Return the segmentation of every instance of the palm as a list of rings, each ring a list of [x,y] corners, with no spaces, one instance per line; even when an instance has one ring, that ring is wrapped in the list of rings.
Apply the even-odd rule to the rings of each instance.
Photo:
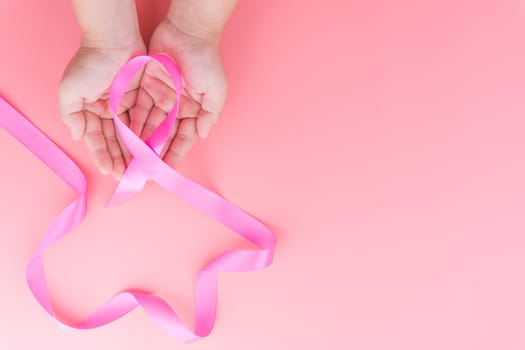
[[[147,140],[153,132],[167,116],[167,115],[175,106],[177,95],[174,89],[172,79],[161,65],[155,61],[150,61],[146,66],[140,78],[138,91],[135,104],[130,111],[130,118],[131,130],[141,137],[143,140]],[[195,128],[190,119],[179,117],[169,135],[161,155],[170,166],[175,167],[187,152],[195,140]],[[186,105],[186,108],[193,107],[193,114],[196,106]]]
[[[70,126],[74,139],[83,138],[97,166],[103,174],[112,173],[116,178],[120,178],[130,160],[130,156],[116,131],[109,108],[109,88],[114,77],[121,67],[133,54],[111,50],[103,50],[82,48],[70,63],[61,82],[60,101],[64,121]],[[132,82],[125,93],[117,112],[119,118],[145,141],[154,130],[165,118],[176,102],[176,96],[171,79],[162,67],[157,62],[151,62],[145,68]],[[172,166],[176,165],[184,153],[184,136],[192,134],[177,121],[168,139],[166,148],[163,154]],[[175,138],[176,130],[179,137]],[[137,54],[142,52],[135,50]]]
[[[109,112],[108,104],[109,90],[112,80],[122,65],[133,55],[143,53],[145,47],[138,46],[126,49],[107,49],[81,48],[69,64],[60,85],[60,105],[63,118],[70,128],[74,139],[83,138],[98,168],[104,173],[112,173],[119,178],[125,169],[128,158],[127,154],[121,145]],[[136,101],[139,83],[138,79],[130,85],[123,99],[118,112],[120,118],[129,124],[129,114]]]
[[[81,48],[66,69],[60,87],[60,105],[63,118],[70,128],[74,139],[83,138],[98,168],[105,174],[112,173],[116,178],[120,178],[131,158],[126,149],[119,139],[108,106],[109,88],[114,77],[123,64],[133,56],[145,53],[145,47],[141,42],[126,48],[111,49]],[[223,107],[226,95],[227,85],[217,46],[213,43],[184,34],[168,21],[164,21],[159,26],[151,39],[149,53],[165,53],[174,58],[180,67],[184,78],[184,87],[180,104],[179,116],[161,155],[170,166],[175,167],[192,146],[198,136],[207,137],[210,128],[216,122]],[[145,141],[165,118],[176,102],[176,96],[171,79],[159,63],[152,60],[134,80],[125,93],[117,114],[138,135]]]
[[[157,28],[151,39],[149,50],[152,53],[165,53],[174,58],[181,69],[184,79],[184,88],[179,115],[182,120],[179,132],[185,132],[184,139],[173,146],[182,148],[180,153],[185,153],[194,141],[197,134],[202,137],[206,137],[212,125],[216,122],[223,107],[226,96],[227,84],[217,46],[208,41],[184,34],[171,23],[165,19]]]

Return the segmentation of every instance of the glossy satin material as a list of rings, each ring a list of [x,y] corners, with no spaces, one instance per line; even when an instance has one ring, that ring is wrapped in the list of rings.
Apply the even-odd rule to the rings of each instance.
[[[163,330],[178,341],[190,342],[210,334],[214,324],[217,302],[217,272],[250,271],[261,269],[271,264],[276,242],[275,236],[264,224],[213,192],[181,175],[163,162],[159,155],[175,122],[182,85],[182,78],[177,66],[169,57],[162,55],[133,57],[120,71],[116,77],[110,91],[110,104],[117,130],[133,158],[109,204],[115,204],[129,199],[140,192],[146,182],[151,179],[173,194],[178,196],[244,237],[258,246],[260,250],[235,250],[224,252],[206,265],[197,275],[195,289],[195,324],[193,330],[182,323],[174,310],[159,296],[131,291],[122,291],[110,299],[89,317],[78,325],[67,324],[57,319],[58,323],[65,328],[84,329],[99,327],[116,320],[140,305]],[[36,299],[51,316],[56,318],[46,282],[42,259],[43,252],[51,245],[64,236],[84,219],[87,208],[86,193],[87,185],[85,176],[71,159],[40,131],[4,100],[0,97],[0,125],[23,144],[71,187],[79,197],[63,210],[47,231],[27,266],[26,277],[30,288]],[[178,97],[176,106],[145,143],[114,115],[126,88],[143,66],[153,59],[158,60],[172,76]]]

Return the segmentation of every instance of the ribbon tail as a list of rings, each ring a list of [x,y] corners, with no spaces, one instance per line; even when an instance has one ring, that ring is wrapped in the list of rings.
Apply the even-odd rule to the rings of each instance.
[[[112,197],[107,204],[107,207],[112,207],[122,203],[135,197],[138,193],[142,191],[149,178],[148,174],[144,172],[144,171],[138,162],[134,159],[133,159],[125,172],[116,189]]]

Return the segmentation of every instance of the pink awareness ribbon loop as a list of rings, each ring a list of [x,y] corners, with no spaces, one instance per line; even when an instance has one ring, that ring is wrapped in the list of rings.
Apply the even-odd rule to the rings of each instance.
[[[182,79],[180,71],[174,62],[168,56],[158,54],[149,56],[139,56],[132,59],[123,67],[115,78],[110,93],[110,105],[113,118],[117,120],[116,112],[126,88],[130,83],[134,76],[139,72],[142,67],[154,58],[164,66],[172,78],[176,94],[176,103],[165,119],[146,141],[146,144],[159,156],[169,135],[169,132],[174,125],[180,103],[182,87]],[[109,207],[130,199],[135,195],[142,190],[150,176],[141,167],[137,159],[133,159],[127,169],[109,203]]]
[[[87,209],[87,184],[85,176],[73,161],[56,145],[0,96],[0,125],[23,144],[71,187],[79,196],[59,214],[50,227],[31,258],[26,270],[27,282],[37,301],[62,327],[76,329],[89,329],[99,327],[114,321],[139,306],[167,333],[178,341],[187,343],[208,335],[213,328],[217,304],[217,278],[219,272],[230,272],[253,271],[269,266],[272,262],[276,241],[274,234],[261,222],[215,193],[181,175],[163,162],[159,155],[175,122],[182,85],[182,79],[176,64],[166,55],[136,56],[125,64],[117,75],[110,91],[110,104],[117,130],[133,157],[111,201],[117,203],[130,198],[142,189],[147,180],[151,178],[171,193],[178,196],[252,242],[261,249],[255,250],[235,250],[224,252],[207,264],[197,275],[195,287],[195,322],[193,331],[181,321],[174,310],[159,296],[131,291],[122,291],[110,299],[85,320],[75,325],[67,324],[57,319],[53,307],[47,286],[42,259],[42,255],[47,248],[67,234],[84,219]],[[114,115],[129,82],[142,67],[152,59],[158,60],[173,78],[178,97],[176,106],[145,143]]]

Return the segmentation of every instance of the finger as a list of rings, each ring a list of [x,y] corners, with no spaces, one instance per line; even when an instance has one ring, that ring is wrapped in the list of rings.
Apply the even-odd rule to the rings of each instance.
[[[119,143],[126,166],[130,163],[131,159],[131,156],[126,146],[117,130],[115,128],[115,132],[118,143]],[[119,117],[124,123],[125,125],[129,127],[130,123],[130,121],[129,112],[125,112],[121,114],[120,113]]]
[[[129,127],[130,123],[129,111],[124,111],[124,112],[119,114],[118,116],[121,121],[128,127]]]
[[[119,180],[125,170],[131,159],[131,156],[117,129],[113,120],[113,125],[115,137],[120,148],[120,151],[125,164],[124,165],[124,169],[120,172],[120,165],[115,166],[115,160],[113,159],[114,168],[113,174],[116,179]],[[126,111],[119,114],[118,117],[128,128],[130,124],[130,120],[129,113],[130,112]],[[110,114],[109,107],[109,102],[106,111],[107,114],[106,119],[110,119],[109,114]],[[119,163],[119,160],[116,161]],[[109,146],[108,149],[109,152]],[[110,153],[111,156],[111,150]]]
[[[85,105],[85,109],[88,110],[104,119],[111,119],[112,117],[110,110],[109,100],[108,99],[104,100],[100,100],[94,103],[88,104]],[[134,89],[124,93],[117,111],[118,116],[119,115],[129,110],[135,106],[138,94],[138,89]]]
[[[181,120],[176,134],[164,158],[164,159],[168,165],[174,168],[179,164],[182,159],[187,153],[195,142],[197,137],[196,123],[196,119],[184,119]]]
[[[158,126],[160,125],[167,115],[163,110],[155,105],[152,109],[145,123],[141,136],[141,140],[147,140]]]
[[[96,165],[103,174],[108,174],[112,169],[113,165],[112,160],[107,147],[106,142],[102,128],[101,120],[98,116],[86,110],[84,113],[86,121],[86,128],[84,138],[88,149],[92,155],[93,158]]]
[[[118,180],[120,179],[126,167],[124,158],[122,153],[121,148],[116,136],[115,127],[113,121],[108,119],[101,120],[103,134],[107,145],[107,149],[111,158],[112,164],[112,173],[114,177]]]
[[[154,105],[153,99],[148,93],[145,89],[141,88],[138,92],[137,99],[135,106],[130,110],[130,127],[133,132],[137,135],[141,135],[145,124],[152,109]]]
[[[167,86],[173,90],[175,89],[173,79],[162,64],[155,60],[151,60],[146,66],[144,75],[146,75],[157,78],[161,81]]]
[[[176,134],[179,126],[182,119],[176,119],[174,125],[175,126],[171,129],[169,134],[162,151],[160,155],[160,157],[164,159],[164,157],[169,149]]]
[[[137,88],[132,90],[125,92],[120,103],[117,113],[118,115],[133,108],[136,104],[139,91],[139,88]],[[109,107],[109,102],[108,105]]]
[[[84,103],[83,109],[89,111],[98,116],[103,116],[106,111],[107,101],[101,99],[91,103]]]
[[[81,112],[76,112],[67,114],[62,116],[62,121],[67,125],[70,130],[72,139],[77,140],[81,139],[85,132],[86,128],[86,119],[84,113],[80,111]]]
[[[151,96],[156,106],[163,110],[166,114],[169,113],[174,106],[175,105],[177,96],[175,90],[169,85],[168,85],[162,80],[157,77],[148,74],[144,74],[143,79],[141,83],[146,92]]]
[[[212,127],[216,122],[218,119],[219,115],[218,113],[214,113],[203,110],[201,110],[197,118],[197,128],[199,137],[203,138],[203,139],[207,138]]]
[[[202,97],[201,110],[199,113],[197,121],[197,127],[198,133],[201,138],[206,138],[208,135],[211,128],[217,121],[224,106],[227,92],[227,83],[225,79],[221,79],[220,81],[216,81]]]
[[[192,98],[182,94],[181,98],[179,110],[177,118],[181,119],[188,118],[197,118],[201,108],[200,103],[196,102]]]

